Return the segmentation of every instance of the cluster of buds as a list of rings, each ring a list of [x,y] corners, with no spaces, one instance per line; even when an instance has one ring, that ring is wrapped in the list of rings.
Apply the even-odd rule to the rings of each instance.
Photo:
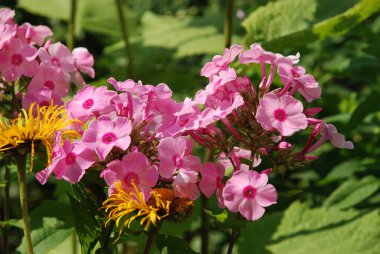
[[[50,28],[42,25],[34,26],[28,23],[24,23],[20,25],[16,24],[13,20],[15,13],[12,9],[2,8],[0,11],[0,101],[9,96],[9,98],[17,85],[18,90],[16,96],[13,100],[22,101],[22,107],[28,109],[32,103],[36,103],[40,106],[46,106],[50,105],[52,100],[56,105],[64,105],[62,99],[68,95],[69,85],[70,81],[78,85],[82,85],[85,83],[81,73],[85,73],[92,77],[95,75],[93,67],[94,60],[92,56],[85,47],[76,48],[71,52],[66,46],[59,42],[55,43],[46,39],[53,34]],[[19,112],[11,112],[14,114]],[[22,94],[26,91],[25,95]]]

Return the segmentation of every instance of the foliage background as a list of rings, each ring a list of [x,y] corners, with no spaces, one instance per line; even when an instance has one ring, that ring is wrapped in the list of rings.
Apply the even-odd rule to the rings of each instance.
[[[321,116],[325,121],[335,124],[346,137],[354,142],[355,149],[351,151],[333,149],[328,143],[317,152],[320,159],[303,168],[287,169],[283,177],[278,175],[272,180],[281,194],[278,205],[269,208],[261,221],[243,224],[235,253],[277,254],[295,253],[380,253],[380,102],[380,2],[376,0],[254,0],[236,0],[234,15],[233,42],[247,46],[254,42],[260,42],[265,49],[284,54],[301,53],[301,63],[319,82],[323,91],[322,99],[313,104],[324,108]],[[195,91],[206,85],[206,80],[199,76],[200,69],[213,55],[223,53],[223,29],[226,0],[143,0],[137,1],[125,0],[125,10],[132,48],[135,70],[134,79],[150,84],[167,83],[174,91],[178,99],[192,97]],[[86,214],[73,214],[67,193],[74,193],[69,184],[52,179],[44,186],[40,186],[29,173],[28,186],[31,217],[32,235],[36,253],[60,253],[79,252],[79,244],[74,233],[75,218],[86,218]],[[126,61],[114,0],[78,0],[75,46],[86,46],[95,57],[96,80],[90,83],[96,85],[106,85],[105,79],[112,76],[119,80],[127,80]],[[16,21],[49,25],[54,32],[54,41],[65,41],[70,7],[70,0],[5,0],[0,5],[16,9]],[[175,225],[166,224],[162,233],[170,236],[159,236],[157,247],[165,253],[192,253],[200,251],[200,209],[197,205],[189,222]],[[12,248],[21,253],[23,248],[19,246],[22,238],[16,180],[16,169],[11,169],[12,176],[11,195],[11,225],[10,232]],[[228,227],[239,226],[220,215],[212,219],[210,242],[211,253],[224,253],[228,240]],[[146,236],[130,236],[120,250],[127,248],[130,253],[140,253]],[[77,234],[90,243],[96,230],[77,228]],[[215,213],[220,213],[213,199],[209,208]],[[240,70],[254,78],[255,71]],[[307,136],[301,136],[298,141],[303,143]]]

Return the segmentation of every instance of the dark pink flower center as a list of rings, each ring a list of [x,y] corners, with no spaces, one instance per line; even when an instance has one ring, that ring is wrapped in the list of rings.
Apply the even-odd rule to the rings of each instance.
[[[293,69],[291,71],[292,75],[296,78],[300,77],[299,73],[297,72]]]
[[[22,63],[24,59],[23,58],[20,54],[14,54],[11,59],[12,64],[18,66],[22,64],[20,63]]]
[[[49,80],[45,82],[44,85],[46,87],[50,89],[50,90],[54,90],[55,86],[53,81]]]
[[[76,161],[76,154],[71,152],[67,154],[65,160],[68,165],[74,164]]]
[[[128,186],[132,186],[132,183],[135,183],[133,184],[138,185],[139,181],[139,178],[137,174],[131,172],[127,174],[124,179],[124,183]]]
[[[40,107],[49,106],[50,106],[50,102],[45,100],[43,101],[42,101],[39,103]]]
[[[93,106],[94,102],[93,99],[87,99],[87,100],[83,102],[82,106],[84,107],[82,108],[89,109]]]
[[[281,122],[286,120],[287,119],[287,115],[285,111],[283,109],[279,108],[280,109],[276,109],[274,112],[274,116],[276,120],[281,121]]]
[[[117,140],[117,136],[114,133],[110,132],[105,134],[104,134],[102,138],[102,142],[106,144],[108,144],[112,143]]]
[[[251,186],[247,186],[243,189],[243,193],[244,197],[250,199],[255,197],[257,192],[257,190]]]
[[[174,163],[177,167],[178,168],[182,167],[183,165],[183,158],[178,155],[177,154],[174,158]]]
[[[53,65],[57,67],[61,67],[60,62],[57,58],[52,58],[51,61]]]

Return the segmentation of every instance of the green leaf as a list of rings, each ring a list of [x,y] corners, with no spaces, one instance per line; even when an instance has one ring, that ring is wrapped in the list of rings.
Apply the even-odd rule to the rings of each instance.
[[[362,164],[358,159],[353,159],[351,160],[345,161],[341,163],[334,167],[324,179],[319,182],[320,185],[328,184],[329,183],[335,181],[339,179],[351,177],[352,176],[357,172],[363,171],[365,169]]]
[[[198,252],[196,252],[190,248],[186,242],[182,239],[173,236],[160,234],[157,238],[156,241],[156,245],[162,254],[195,254]]]
[[[354,130],[363,120],[364,118],[370,114],[380,111],[380,102],[379,104],[380,93],[376,91],[372,91],[358,106],[352,115],[347,126],[348,126],[350,130]]]
[[[285,197],[289,198],[299,194],[303,192],[303,190],[298,189],[295,189],[291,190],[278,193],[279,196]]]
[[[355,179],[351,179],[345,182],[330,195],[324,202],[324,206],[329,207],[334,207],[344,209],[352,207],[369,198],[379,189],[380,185],[380,181],[376,178],[372,176],[368,176],[360,180]]]
[[[217,224],[218,225],[224,228],[240,228],[245,226],[246,222],[246,220],[239,219],[236,213],[232,213],[227,210],[222,210],[224,211],[218,214],[214,214],[210,211],[206,210],[204,211],[215,220]]]

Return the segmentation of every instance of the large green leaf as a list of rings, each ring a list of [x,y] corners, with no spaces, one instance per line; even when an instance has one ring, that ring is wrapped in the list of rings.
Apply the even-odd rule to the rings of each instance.
[[[379,189],[380,185],[380,181],[376,178],[372,176],[368,176],[360,180],[355,179],[351,179],[345,182],[337,189],[325,200],[324,205],[328,207],[336,207],[342,209],[349,208],[365,200],[371,196]]]
[[[376,0],[346,1],[336,1],[314,0],[309,1],[295,0],[283,0],[272,3],[260,8],[254,12],[244,21],[243,25],[247,32],[246,40],[247,44],[257,41],[263,42],[265,46],[273,49],[302,46],[306,43],[318,40],[322,40],[334,35],[344,34],[380,10],[380,2]]]
[[[238,246],[239,253],[278,254],[302,254],[307,253],[330,254],[336,253],[355,254],[359,253],[370,254],[379,253],[380,247],[380,231],[378,230],[380,226],[380,215],[378,209],[366,214],[353,210],[342,211],[338,209],[325,207],[312,209],[306,204],[295,202],[286,210],[282,217],[275,215],[264,216],[260,221],[251,223],[240,232],[243,237],[239,239]],[[261,245],[262,241],[267,244],[265,246]]]
[[[77,25],[76,23],[77,33],[81,28],[93,32],[119,36],[120,38],[120,25],[116,7],[115,0],[77,0],[77,12],[76,17]],[[66,0],[20,0],[17,5],[27,11],[41,16],[68,21],[70,16],[70,1]],[[127,12],[126,7],[124,10],[127,20],[126,22],[130,31],[134,31],[137,24],[137,17],[131,12]]]

